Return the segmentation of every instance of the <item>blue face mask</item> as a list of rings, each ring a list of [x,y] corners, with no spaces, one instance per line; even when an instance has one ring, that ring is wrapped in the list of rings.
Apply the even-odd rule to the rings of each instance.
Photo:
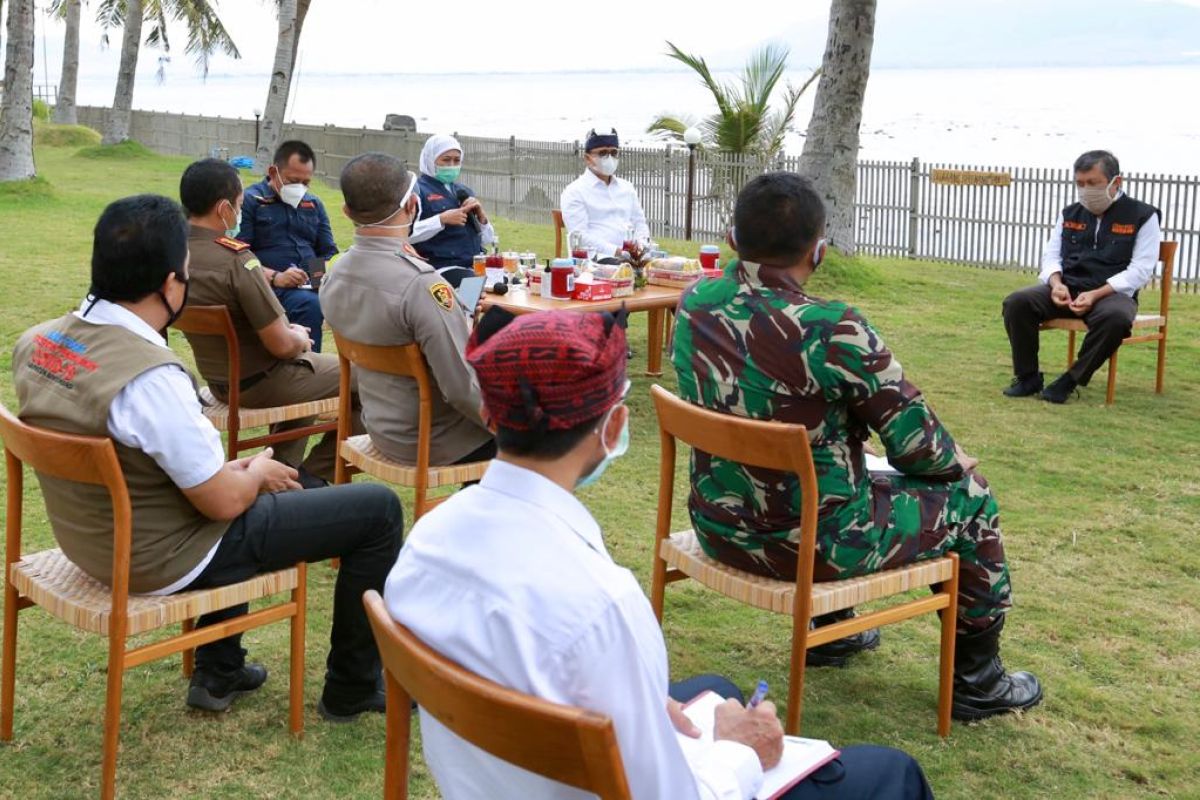
[[[605,457],[589,474],[579,479],[576,484],[576,489],[581,489],[596,483],[606,470],[610,463],[627,452],[630,444],[630,438],[627,415],[613,451],[609,451],[603,444],[603,433],[606,429],[609,422],[618,405],[613,408],[606,416],[599,429],[602,439],[602,444],[605,448]]]

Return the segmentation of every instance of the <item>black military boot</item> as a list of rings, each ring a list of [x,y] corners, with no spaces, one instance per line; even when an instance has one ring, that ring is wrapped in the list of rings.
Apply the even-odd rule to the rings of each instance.
[[[1057,404],[1063,404],[1077,388],[1077,381],[1068,373],[1064,373],[1041,392],[1041,398],[1049,402]]]
[[[1044,383],[1043,373],[1039,372],[1021,376],[1014,377],[1009,387],[1003,390],[1004,395],[1010,397],[1024,397],[1036,394],[1042,390]]]
[[[975,721],[1006,712],[1031,708],[1041,702],[1043,693],[1040,683],[1033,674],[1026,672],[1007,673],[999,656],[999,640],[1005,617],[1000,615],[986,630],[973,633],[958,633],[956,639],[952,717],[964,721]]]
[[[841,667],[845,665],[850,657],[857,653],[878,648],[880,640],[879,629],[870,629],[808,650],[806,654],[806,665],[811,667],[832,666]],[[824,615],[815,616],[811,621],[811,628],[823,627],[855,616],[854,610],[850,608]]]

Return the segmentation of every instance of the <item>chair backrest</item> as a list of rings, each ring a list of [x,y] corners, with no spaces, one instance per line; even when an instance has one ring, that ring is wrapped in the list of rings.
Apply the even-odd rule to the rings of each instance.
[[[236,440],[238,433],[238,412],[240,408],[240,376],[241,372],[239,343],[232,319],[226,307],[222,305],[187,305],[172,326],[186,334],[196,335],[221,336],[226,344],[228,369],[226,383],[227,401],[230,411],[227,425],[230,438]]]
[[[132,521],[131,503],[125,479],[112,441],[105,437],[75,435],[29,425],[23,422],[0,403],[0,433],[6,452],[7,513],[6,526],[6,570],[21,557],[23,465],[27,464],[41,474],[60,479],[105,486],[111,499],[114,528],[114,554],[111,584],[113,599],[113,618],[110,630],[123,634],[130,565]]]
[[[555,231],[555,258],[563,258],[563,233],[565,226],[561,210],[555,208],[551,213]]]
[[[749,419],[706,409],[684,401],[659,385],[653,385],[651,392],[659,423],[661,452],[658,518],[656,529],[656,552],[660,541],[670,535],[675,478],[676,440],[711,455],[750,466],[794,473],[799,478],[801,493],[801,539],[799,543],[797,577],[797,603],[807,603],[811,587],[818,511],[818,494],[816,473],[806,427],[802,425]]]
[[[399,345],[371,345],[351,340],[334,330],[333,334],[339,355],[340,373],[338,442],[350,437],[352,420],[351,399],[351,364],[363,369],[414,379],[417,383],[419,396],[417,470],[418,489],[423,489],[427,479],[432,415],[432,390],[424,357],[417,344]]]
[[[1168,314],[1170,297],[1173,278],[1173,270],[1178,246],[1177,242],[1164,240],[1160,242],[1159,259],[1162,263],[1160,294],[1159,314],[1165,318]]]
[[[557,704],[503,687],[455,664],[419,640],[413,633],[390,617],[379,593],[369,589],[363,599],[384,668],[417,704],[458,736],[502,760],[555,781],[597,794],[602,800],[625,800],[630,797],[623,764],[610,717],[575,707]]]

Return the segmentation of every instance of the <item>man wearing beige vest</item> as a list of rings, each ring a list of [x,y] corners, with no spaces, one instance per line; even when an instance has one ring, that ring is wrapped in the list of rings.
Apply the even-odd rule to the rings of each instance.
[[[190,281],[188,302],[192,305],[222,305],[228,309],[238,338],[240,365],[240,404],[248,408],[261,408],[333,398],[338,394],[339,368],[337,356],[311,352],[313,331],[288,322],[285,311],[263,275],[263,268],[246,243],[237,239],[243,193],[239,174],[228,162],[206,158],[187,167],[180,181],[180,198],[189,218]],[[323,485],[333,479],[336,435],[329,431],[305,459],[306,438],[278,444],[274,449],[278,460],[299,467],[301,484],[309,488]],[[219,400],[227,400],[228,354],[222,337],[187,334],[200,373]],[[273,431],[312,424],[313,417],[278,424]]]
[[[134,518],[129,588],[136,593],[161,594],[226,585],[303,561],[339,558],[325,685],[317,711],[332,721],[350,721],[365,711],[384,711],[379,658],[360,599],[365,589],[380,589],[401,545],[402,507],[393,492],[379,485],[363,484],[298,491],[297,471],[273,459],[271,450],[225,463],[219,434],[201,412],[193,380],[164,341],[164,332],[184,308],[188,293],[188,226],[181,209],[166,197],[143,195],[116,201],[106,208],[94,230],[91,290],[77,311],[30,329],[17,341],[12,360],[21,418],[30,424],[77,434],[112,437],[128,485]],[[38,475],[53,532],[65,555],[102,583],[110,579],[113,554],[110,504],[105,489]],[[247,664],[238,634],[198,648],[187,704],[210,711],[224,711],[237,696],[258,689],[268,676],[262,665]],[[247,611],[244,605],[201,616],[201,628]]]
[[[328,272],[320,290],[321,305],[331,328],[348,338],[372,345],[418,344],[428,364],[433,386],[430,465],[445,465],[491,459],[496,454],[495,441],[480,417],[481,400],[474,372],[466,362],[464,352],[469,333],[469,316],[475,309],[464,309],[449,284],[408,244],[408,234],[419,213],[415,175],[393,156],[381,153],[365,153],[350,160],[339,175],[345,202],[343,211],[356,227],[353,245]],[[390,458],[408,464],[416,463],[419,399],[415,380],[361,369],[358,374],[363,423],[375,446]]]

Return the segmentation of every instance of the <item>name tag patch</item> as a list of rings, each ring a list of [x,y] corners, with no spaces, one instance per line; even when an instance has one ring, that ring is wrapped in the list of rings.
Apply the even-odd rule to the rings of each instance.
[[[1063,222],[1063,228],[1068,230],[1081,231],[1086,231],[1087,227],[1086,223],[1067,220]]]
[[[1131,224],[1113,224],[1111,230],[1113,234],[1121,235],[1128,234],[1135,234],[1135,226]]]

